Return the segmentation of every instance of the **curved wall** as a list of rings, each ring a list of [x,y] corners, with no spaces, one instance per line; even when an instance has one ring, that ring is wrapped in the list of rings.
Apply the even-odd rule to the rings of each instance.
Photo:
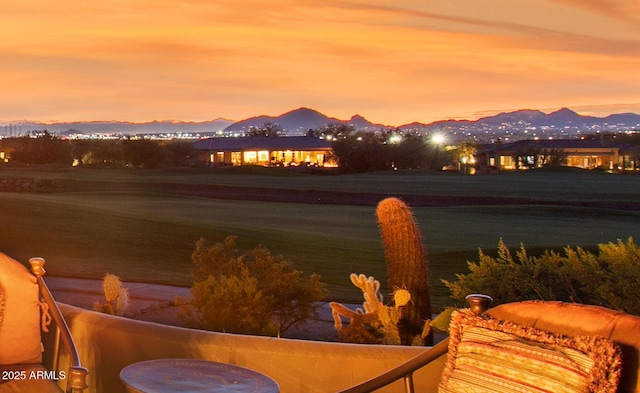
[[[120,370],[131,363],[160,358],[195,358],[229,363],[249,368],[265,374],[277,381],[283,393],[303,392],[307,393],[334,392],[373,377],[397,365],[426,350],[424,347],[409,347],[332,343],[227,334],[180,328],[117,317],[60,304],[60,308],[68,323],[85,367],[89,369],[89,392],[104,392],[117,393],[126,391],[119,378]],[[416,372],[414,379],[416,391],[427,392],[436,392],[440,373],[444,365],[444,357],[436,363]],[[402,380],[379,392],[403,391]]]

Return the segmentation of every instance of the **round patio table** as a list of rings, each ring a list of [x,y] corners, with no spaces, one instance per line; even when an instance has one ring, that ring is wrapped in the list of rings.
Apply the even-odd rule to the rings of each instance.
[[[130,393],[172,393],[176,392],[193,393],[198,392],[279,393],[279,385],[272,379],[265,375],[249,369],[229,364],[195,359],[158,359],[131,364],[120,371],[120,378]]]

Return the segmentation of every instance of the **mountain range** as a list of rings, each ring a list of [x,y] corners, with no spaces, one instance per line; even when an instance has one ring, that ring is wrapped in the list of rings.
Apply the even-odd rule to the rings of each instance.
[[[57,135],[82,134],[122,134],[126,135],[145,134],[175,134],[179,133],[190,134],[204,134],[217,132],[236,122],[226,119],[217,119],[212,121],[196,122],[170,121],[157,121],[141,123],[112,121],[73,122],[51,123],[25,122],[17,122],[0,128],[0,135],[22,135],[34,131],[39,131],[46,130],[51,133]]]
[[[583,116],[567,108],[562,108],[560,110],[547,114],[539,110],[521,110],[510,112],[504,112],[497,115],[481,118],[477,120],[452,120],[440,121],[428,124],[415,123],[399,127],[400,129],[421,127],[430,128],[441,126],[483,124],[489,125],[506,124],[526,124],[533,127],[553,127],[557,128],[574,127],[584,127],[589,128],[593,126],[623,125],[635,127],[640,126],[640,115],[631,113],[613,114],[605,117]]]
[[[572,138],[586,134],[606,131],[610,132],[629,131],[633,130],[640,131],[640,115],[632,113],[626,113],[614,114],[604,117],[587,116],[581,115],[567,108],[563,108],[548,114],[538,110],[521,110],[503,113],[474,120],[452,120],[440,121],[428,124],[414,123],[398,127],[402,130],[423,133],[431,133],[438,132],[458,138],[473,138],[477,141],[487,141],[499,138],[507,138],[511,140],[539,138],[545,139],[554,138]]]
[[[310,129],[316,129],[334,123],[352,124],[356,130],[398,129],[423,133],[440,132],[456,135],[505,135],[547,133],[551,136],[601,131],[640,130],[640,115],[632,113],[613,114],[605,117],[584,116],[566,108],[548,114],[538,110],[521,110],[503,113],[474,120],[446,120],[429,123],[410,123],[398,127],[373,123],[359,115],[354,115],[348,121],[327,116],[315,110],[302,107],[277,116],[258,116],[239,121],[224,119],[201,122],[156,121],[145,123],[119,122],[100,122],[44,123],[24,122],[4,126],[4,133],[0,126],[0,136],[22,135],[35,130],[46,130],[57,135],[76,133],[93,134],[97,133],[108,134],[188,134],[211,135],[222,133],[226,135],[247,131],[252,127],[259,127],[267,123],[278,124],[286,135],[303,135]]]
[[[225,128],[224,132],[243,131],[247,131],[253,127],[259,127],[267,123],[272,123],[277,124],[288,133],[293,134],[302,134],[311,129],[317,129],[333,123],[339,123],[350,124],[359,130],[378,129],[391,127],[386,125],[372,123],[359,115],[354,115],[348,120],[341,120],[333,117],[329,117],[315,110],[303,107],[283,114],[279,116],[267,116],[265,115],[254,117],[234,123]]]

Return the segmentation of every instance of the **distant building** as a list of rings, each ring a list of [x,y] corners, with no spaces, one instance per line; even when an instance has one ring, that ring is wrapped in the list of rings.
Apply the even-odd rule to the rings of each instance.
[[[251,165],[274,166],[298,166],[302,165],[325,166],[336,166],[330,159],[332,152],[331,144],[325,140],[310,136],[274,137],[257,137],[243,137],[211,138],[198,141],[194,143],[194,150],[197,161],[210,165]]]
[[[475,159],[479,170],[509,170],[539,167],[545,164],[544,160],[556,156],[561,156],[563,165],[587,169],[599,168],[609,170],[637,170],[640,157],[640,146],[606,140],[581,140],[559,139],[557,140],[523,140],[504,144],[499,142],[485,146],[477,151]]]

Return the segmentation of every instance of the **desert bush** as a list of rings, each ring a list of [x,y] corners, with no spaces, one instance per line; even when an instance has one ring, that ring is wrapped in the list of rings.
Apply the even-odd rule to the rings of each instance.
[[[185,316],[190,317],[197,327],[209,330],[233,333],[268,335],[279,335],[293,326],[303,323],[317,315],[318,302],[327,296],[325,287],[316,273],[306,278],[288,261],[281,256],[273,256],[266,248],[259,246],[252,251],[242,252],[237,248],[236,237],[230,236],[223,241],[208,248],[204,239],[198,241],[192,259],[196,267],[193,272],[194,284],[191,289],[191,298],[187,304],[194,312],[186,312]]]
[[[491,257],[480,250],[478,262],[468,261],[469,273],[456,275],[457,281],[451,282],[442,280],[451,292],[452,297],[462,304],[465,296],[471,293],[481,293],[493,296],[494,304],[535,299],[564,301],[598,305],[640,316],[640,304],[636,301],[640,295],[640,250],[630,237],[626,242],[619,240],[615,243],[599,244],[597,255],[579,247],[565,247],[562,253],[548,250],[538,257],[529,256],[522,244],[515,257],[501,239],[499,243],[497,258]]]

